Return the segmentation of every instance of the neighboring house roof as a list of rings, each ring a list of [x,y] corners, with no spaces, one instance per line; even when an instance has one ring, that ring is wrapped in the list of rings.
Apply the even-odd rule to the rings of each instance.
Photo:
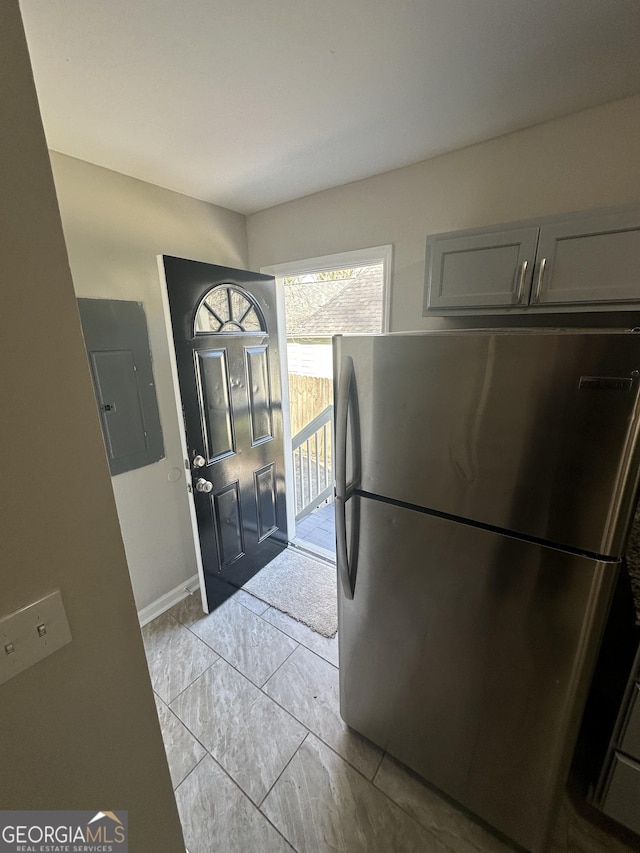
[[[300,334],[301,327],[306,324],[311,317],[351,283],[351,278],[343,278],[317,282],[313,281],[306,281],[293,284],[285,284],[285,304],[287,331],[288,336]]]
[[[335,333],[373,333],[382,331],[383,303],[382,305],[383,285],[382,265],[375,265],[364,270],[362,274],[353,279],[326,303],[320,307],[306,320],[296,323],[295,328],[287,327],[288,336],[329,336]]]

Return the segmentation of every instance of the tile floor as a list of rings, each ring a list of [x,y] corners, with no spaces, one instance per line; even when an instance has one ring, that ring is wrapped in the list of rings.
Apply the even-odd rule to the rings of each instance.
[[[462,813],[374,745],[346,727],[338,714],[338,637],[328,640],[241,590],[207,617],[202,614],[197,594],[188,598],[142,629],[157,706],[186,843],[190,853],[336,853],[507,853],[514,848]],[[550,853],[631,853],[632,848],[581,815],[566,797],[554,831]]]

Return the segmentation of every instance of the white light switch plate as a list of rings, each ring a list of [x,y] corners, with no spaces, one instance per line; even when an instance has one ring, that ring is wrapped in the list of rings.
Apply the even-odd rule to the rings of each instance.
[[[0,619],[0,684],[1,684],[58,650],[71,641],[71,635],[60,592],[56,591],[41,599]]]

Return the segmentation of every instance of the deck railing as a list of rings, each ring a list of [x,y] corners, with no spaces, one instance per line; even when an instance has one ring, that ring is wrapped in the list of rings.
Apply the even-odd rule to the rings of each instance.
[[[296,520],[302,519],[333,495],[334,480],[332,451],[333,443],[333,406],[329,405],[299,432],[292,438],[292,446],[294,470]]]

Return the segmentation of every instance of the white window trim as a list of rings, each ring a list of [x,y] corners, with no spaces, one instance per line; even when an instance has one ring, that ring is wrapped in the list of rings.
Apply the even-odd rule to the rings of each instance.
[[[291,446],[290,402],[289,393],[284,288],[278,283],[278,279],[326,270],[364,266],[383,262],[383,313],[382,332],[388,332],[390,327],[391,311],[391,290],[392,244],[380,246],[360,249],[312,258],[260,267],[260,273],[274,276],[276,283],[278,342],[280,358],[283,422],[283,435],[285,446],[285,486],[287,495],[294,495],[294,473],[290,450]],[[295,501],[287,499],[287,522],[290,540],[295,537]]]

